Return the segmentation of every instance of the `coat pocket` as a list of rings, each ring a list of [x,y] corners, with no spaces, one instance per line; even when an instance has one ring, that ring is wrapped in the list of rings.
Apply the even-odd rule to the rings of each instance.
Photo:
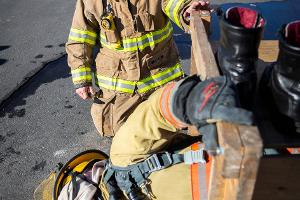
[[[118,72],[121,64],[120,59],[116,56],[108,54],[105,53],[105,52],[101,52],[97,54],[96,61],[97,75],[102,75],[108,77],[113,77],[118,75]]]
[[[111,137],[109,136],[114,136],[113,127],[113,116],[112,118],[113,112],[112,108],[113,106],[113,102],[115,95],[112,96],[106,99],[105,98],[101,98],[94,100],[94,102],[91,107],[91,115],[95,126],[100,135]]]
[[[166,44],[165,47],[161,50],[152,54],[147,55],[145,61],[147,66],[150,70],[153,69],[168,67],[170,66],[170,63],[177,63],[179,60],[179,54],[176,46],[174,42],[171,39],[170,43]]]
[[[155,29],[153,16],[150,13],[146,12],[142,12],[144,13],[139,13],[139,14],[135,16],[135,20],[137,31],[142,32],[146,31],[144,32],[154,31]]]
[[[120,36],[117,30],[115,29],[113,30],[104,30],[104,34],[106,38],[106,41],[110,43],[119,44],[120,44]]]

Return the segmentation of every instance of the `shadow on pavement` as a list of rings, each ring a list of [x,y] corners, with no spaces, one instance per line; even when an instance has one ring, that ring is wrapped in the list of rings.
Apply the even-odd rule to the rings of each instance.
[[[6,50],[7,49],[11,47],[7,45],[3,45],[5,46],[0,46],[0,51]],[[2,65],[8,61],[7,59],[1,59],[0,57],[0,65]]]
[[[38,72],[28,81],[23,85],[7,99],[0,105],[0,117],[5,117],[7,114],[9,118],[18,117],[23,117],[26,111],[24,108],[20,109],[15,108],[19,106],[26,105],[26,98],[30,96],[35,94],[35,92],[40,86],[54,81],[58,79],[64,79],[70,77],[69,68],[66,60],[66,56],[62,57],[49,63]],[[0,66],[1,64],[1,58],[0,60]]]
[[[7,59],[0,59],[0,65],[2,65],[8,61]]]
[[[11,47],[8,45],[3,45],[5,46],[0,46],[0,51],[2,51]]]

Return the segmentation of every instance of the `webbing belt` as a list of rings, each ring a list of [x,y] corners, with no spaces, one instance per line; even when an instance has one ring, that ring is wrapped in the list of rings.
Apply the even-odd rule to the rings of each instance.
[[[183,153],[185,154],[180,154],[165,152],[157,154],[152,155],[144,161],[138,164],[143,173],[149,173],[163,169],[169,167],[169,166],[184,162],[185,164],[202,163],[206,163],[205,157],[203,148],[199,150],[195,151],[190,151]]]
[[[114,175],[119,186],[123,191],[128,192],[132,189],[133,184],[132,180],[134,180],[136,184],[140,187],[145,186],[147,182],[146,178],[153,172],[169,167],[169,166],[184,162],[186,164],[201,163],[205,164],[206,162],[204,153],[204,149],[200,149],[195,151],[189,151],[183,154],[165,152],[154,154],[149,157],[145,160],[139,163],[131,165],[127,167],[119,167],[115,166],[110,163],[108,165],[104,175],[104,183],[106,184],[113,175]]]

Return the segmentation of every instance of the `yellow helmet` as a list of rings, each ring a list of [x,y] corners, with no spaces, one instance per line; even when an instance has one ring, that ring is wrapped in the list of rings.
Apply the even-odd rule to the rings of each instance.
[[[93,149],[95,150],[88,150],[80,153],[75,156],[66,163],[60,170],[57,176],[54,184],[53,195],[53,200],[57,200],[60,193],[64,185],[71,181],[71,172],[76,172],[80,173],[93,166],[94,163],[103,160],[108,159],[108,156],[103,152],[99,150]]]

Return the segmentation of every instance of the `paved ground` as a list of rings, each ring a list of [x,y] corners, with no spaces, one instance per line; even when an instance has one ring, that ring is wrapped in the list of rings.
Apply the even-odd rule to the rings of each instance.
[[[0,0],[0,69],[1,83],[0,101],[17,88],[19,88],[1,107],[0,114],[0,186],[0,200],[16,199],[15,200],[31,199],[34,189],[42,179],[46,177],[57,162],[64,162],[76,153],[88,148],[100,148],[108,153],[110,140],[98,137],[88,112],[91,102],[80,100],[74,93],[65,56],[47,64],[37,75],[32,77],[27,83],[20,88],[19,84],[42,67],[43,63],[53,59],[64,52],[63,44],[66,39],[73,11],[74,1],[66,1],[46,0],[42,1],[32,0],[23,1],[9,0]],[[268,27],[265,33],[266,38],[275,38],[275,32],[281,24],[297,18],[300,8],[296,0],[289,0],[284,4],[274,2],[270,4],[255,4],[257,9],[263,10],[268,21]],[[190,47],[191,43],[189,37],[175,28],[174,36],[182,57],[184,68],[188,68],[190,61]],[[213,21],[214,32],[212,38],[218,38],[218,31],[216,17]],[[279,17],[273,15],[278,12],[284,14]]]
[[[24,1],[14,0],[0,0],[0,25],[1,29],[0,34],[0,74],[1,78],[0,85],[0,103],[12,93],[19,86],[41,68],[46,63],[57,58],[64,53],[64,44],[67,38],[73,12],[75,1],[45,0],[41,1],[37,0],[28,0]]]

